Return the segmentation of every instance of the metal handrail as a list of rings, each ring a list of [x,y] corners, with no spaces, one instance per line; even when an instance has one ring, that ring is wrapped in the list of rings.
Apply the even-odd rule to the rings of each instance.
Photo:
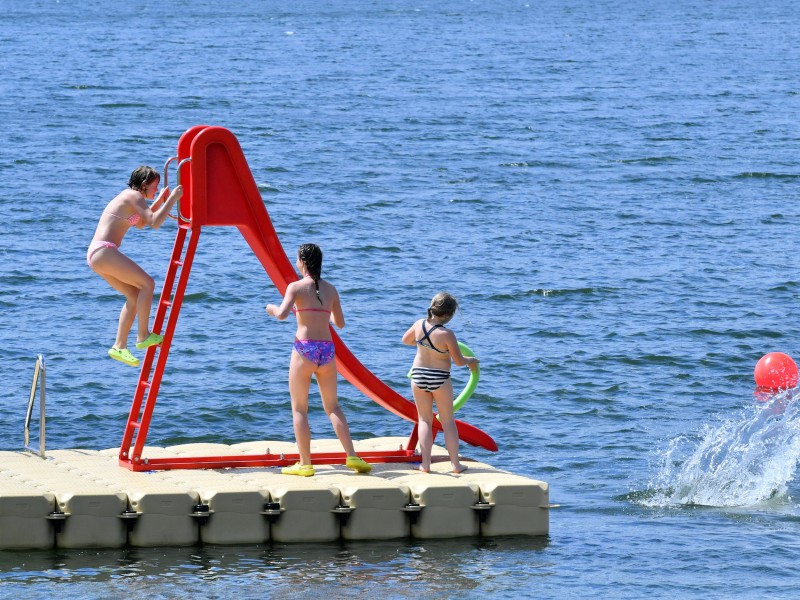
[[[181,167],[186,163],[192,161],[191,156],[180,161],[177,168],[176,177],[176,185],[180,186],[180,175]],[[182,221],[191,224],[191,219],[184,217],[180,209],[180,199],[177,203],[177,208],[178,218]]]
[[[164,169],[164,187],[169,187],[169,166],[171,162],[178,160],[179,157],[175,156],[170,158],[165,162]]]
[[[169,188],[169,166],[171,162],[178,160],[179,157],[175,156],[176,157],[171,157],[165,162],[164,169],[164,187]],[[180,200],[176,204],[177,216],[172,215],[170,214],[171,217],[184,222],[191,224],[191,219],[184,217],[180,210]],[[180,171],[182,166],[187,162],[191,162],[191,157],[181,160],[178,164],[176,174],[176,186],[180,186]]]
[[[43,356],[39,354],[36,361],[24,428],[24,449],[45,458],[45,424],[46,386],[46,375],[45,362]],[[40,432],[39,447],[38,451],[29,445],[30,433],[30,425],[37,386],[40,388]]]

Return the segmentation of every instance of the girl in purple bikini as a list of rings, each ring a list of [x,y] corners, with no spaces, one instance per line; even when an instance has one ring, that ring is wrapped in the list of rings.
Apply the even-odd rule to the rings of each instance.
[[[297,328],[289,370],[289,386],[292,408],[294,430],[300,458],[299,463],[281,470],[285,475],[314,476],[310,447],[311,437],[308,419],[308,397],[312,376],[316,376],[324,408],[347,455],[346,466],[359,472],[365,473],[371,471],[371,466],[356,455],[348,425],[337,399],[337,371],[334,347],[329,322],[341,329],[345,326],[345,321],[337,290],[334,286],[321,278],[322,254],[320,247],[314,244],[304,244],[299,247],[296,265],[302,276],[300,280],[289,284],[281,305],[266,304],[266,313],[284,321],[292,311],[296,313]]]
[[[114,359],[134,367],[139,365],[139,359],[133,356],[127,348],[127,341],[134,321],[138,316],[137,348],[142,349],[161,343],[163,336],[149,331],[149,321],[154,289],[154,279],[134,262],[120,251],[122,239],[131,227],[141,229],[147,226],[158,229],[166,218],[174,204],[183,196],[182,186],[177,186],[167,198],[168,189],[164,188],[152,204],[148,207],[147,200],[153,200],[160,180],[160,175],[153,168],[143,165],[134,170],[129,179],[128,187],[109,202],[102,214],[87,252],[87,264],[116,290],[122,293],[126,299],[119,318],[116,340],[108,355]]]

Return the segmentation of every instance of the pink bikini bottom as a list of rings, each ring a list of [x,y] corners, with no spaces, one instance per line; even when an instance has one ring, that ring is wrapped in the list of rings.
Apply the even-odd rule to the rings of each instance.
[[[117,245],[111,242],[107,241],[92,241],[87,251],[87,263],[91,268],[91,260],[93,256],[99,249],[106,248],[112,248],[116,249],[119,247]]]

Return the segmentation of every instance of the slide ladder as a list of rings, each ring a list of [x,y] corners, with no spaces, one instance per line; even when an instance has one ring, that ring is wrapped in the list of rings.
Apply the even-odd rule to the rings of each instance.
[[[184,193],[178,207],[178,229],[154,320],[153,331],[165,335],[162,344],[146,350],[119,453],[119,464],[134,471],[174,469],[289,466],[299,460],[299,454],[263,454],[186,457],[147,456],[145,444],[201,232],[204,226],[234,226],[239,229],[281,295],[285,294],[288,284],[298,279],[297,273],[281,245],[249,167],[236,137],[226,128],[200,125],[187,130],[178,141],[178,155],[166,162],[165,185],[170,161],[178,160],[178,183],[183,185]],[[331,327],[336,352],[338,372],[348,381],[368,397],[394,414],[414,423],[408,442],[395,450],[375,450],[359,451],[359,455],[369,462],[413,462],[419,460],[415,452],[417,441],[417,415],[414,403],[400,395],[373,374],[359,361]],[[489,435],[470,424],[456,420],[461,441],[493,451],[497,451],[497,445]],[[345,452],[312,453],[313,464],[344,464]],[[434,432],[441,429],[440,422],[433,420]]]

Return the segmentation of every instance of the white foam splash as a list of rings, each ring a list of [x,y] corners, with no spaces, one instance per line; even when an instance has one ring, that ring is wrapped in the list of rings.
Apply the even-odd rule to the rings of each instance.
[[[661,455],[661,465],[655,481],[649,486],[652,491],[637,500],[641,505],[666,507],[670,506],[693,505],[726,507],[755,505],[785,494],[789,482],[793,479],[800,454],[800,395],[796,389],[779,394],[765,402],[754,403],[734,419],[726,420],[715,426],[707,425],[694,437],[682,436],[671,440],[667,448]]]

